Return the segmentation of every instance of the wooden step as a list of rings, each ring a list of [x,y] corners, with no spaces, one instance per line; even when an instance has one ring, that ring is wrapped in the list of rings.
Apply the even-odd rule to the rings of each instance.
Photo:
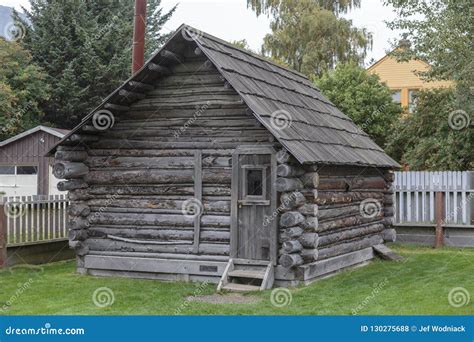
[[[249,265],[264,266],[268,266],[269,262],[270,261],[260,260],[242,259],[233,259],[233,263],[236,265]]]
[[[252,279],[264,279],[266,268],[262,270],[235,270],[232,271],[227,274],[231,277],[251,278]]]
[[[246,292],[251,291],[258,291],[260,290],[260,286],[249,285],[233,283],[229,283],[222,287],[222,289],[232,291]]]

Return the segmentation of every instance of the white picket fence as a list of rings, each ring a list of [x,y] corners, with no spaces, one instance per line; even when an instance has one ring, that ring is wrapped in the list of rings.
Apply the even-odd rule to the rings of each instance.
[[[395,194],[395,223],[435,223],[435,192],[443,192],[445,200],[444,207],[445,211],[444,220],[445,224],[460,225],[473,225],[472,206],[474,194],[474,172],[464,171],[447,171],[443,172],[412,171],[408,172],[395,172],[395,181],[393,185]]]
[[[34,196],[4,197],[0,198],[0,207],[4,206],[0,214],[4,216],[0,219],[6,224],[0,225],[0,229],[5,229],[5,232],[0,232],[6,235],[6,243],[8,247],[33,244],[40,242],[63,240],[68,238],[67,221],[67,212],[68,200],[65,195],[55,195],[45,196],[39,195]]]

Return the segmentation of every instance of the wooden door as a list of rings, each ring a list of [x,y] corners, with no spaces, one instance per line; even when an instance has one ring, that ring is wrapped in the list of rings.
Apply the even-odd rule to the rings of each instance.
[[[260,260],[270,260],[276,264],[277,252],[277,238],[276,191],[274,185],[275,181],[276,163],[274,150],[269,147],[241,146],[235,152],[233,158],[231,239],[231,257],[238,258]]]

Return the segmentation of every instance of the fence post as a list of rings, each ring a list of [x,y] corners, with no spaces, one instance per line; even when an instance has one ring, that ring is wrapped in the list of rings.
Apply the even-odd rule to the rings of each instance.
[[[0,269],[6,267],[7,263],[7,243],[8,239],[7,234],[7,217],[5,209],[5,205],[8,203],[4,203],[0,198]]]
[[[439,248],[443,246],[444,244],[444,226],[443,228],[444,220],[444,192],[439,192],[439,191],[435,193],[435,217],[436,221],[435,236],[435,248]]]

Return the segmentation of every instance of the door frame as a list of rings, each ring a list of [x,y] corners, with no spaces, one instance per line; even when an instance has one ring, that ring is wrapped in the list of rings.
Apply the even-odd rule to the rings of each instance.
[[[230,258],[237,258],[238,254],[238,243],[239,239],[238,222],[238,212],[239,186],[240,169],[239,158],[240,155],[257,155],[266,154],[271,156],[270,167],[270,187],[269,191],[270,199],[270,211],[275,214],[266,227],[270,230],[269,241],[270,239],[270,246],[269,250],[270,256],[270,260],[274,266],[277,264],[278,235],[277,228],[277,223],[278,219],[276,210],[277,196],[277,192],[275,187],[276,177],[276,168],[277,164],[275,154],[277,153],[271,145],[240,145],[234,151],[232,157],[231,201],[231,215],[230,238]]]

